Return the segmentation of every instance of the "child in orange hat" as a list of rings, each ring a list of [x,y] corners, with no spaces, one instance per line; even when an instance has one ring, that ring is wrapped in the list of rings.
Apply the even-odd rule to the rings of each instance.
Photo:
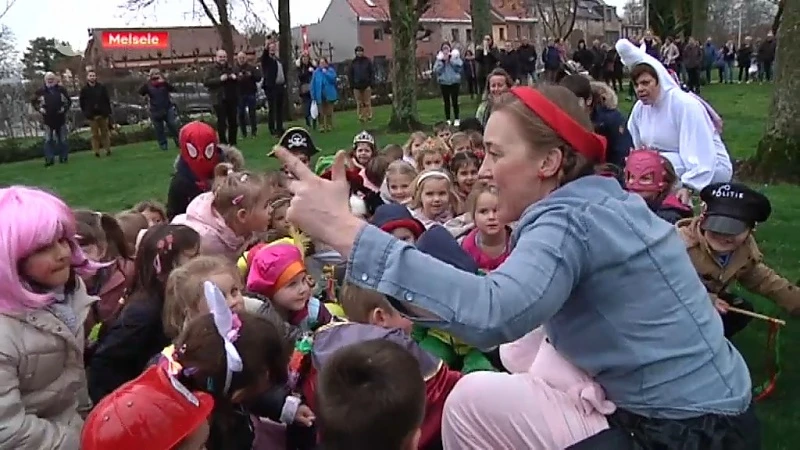
[[[287,322],[304,330],[312,330],[331,321],[333,317],[324,304],[312,296],[312,290],[307,280],[307,273],[302,253],[297,246],[287,243],[276,243],[260,248],[253,258],[247,278],[247,290],[267,297],[275,308]]]
[[[100,401],[86,419],[81,438],[81,448],[85,450],[138,450],[144,448],[152,450],[170,450],[178,447],[187,450],[198,450],[204,448],[210,432],[208,418],[214,408],[214,401],[211,395],[203,392],[191,392],[161,367],[152,366],[137,378],[124,384]]]

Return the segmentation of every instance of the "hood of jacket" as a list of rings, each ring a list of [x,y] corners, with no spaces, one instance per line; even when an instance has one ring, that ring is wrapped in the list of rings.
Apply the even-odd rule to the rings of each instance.
[[[618,105],[618,97],[615,91],[606,83],[597,81],[591,81],[591,87],[592,93],[600,100],[599,104],[609,109],[617,109]]]
[[[195,197],[188,206],[186,213],[175,217],[172,222],[174,224],[184,224],[192,228],[200,234],[201,238],[201,253],[206,244],[211,239],[219,241],[227,247],[227,251],[231,251],[239,248],[244,245],[245,239],[237,236],[230,228],[212,206],[214,197],[212,192],[206,192]]]
[[[664,98],[664,94],[674,89],[680,89],[680,85],[675,80],[668,72],[664,65],[646,52],[645,46],[637,47],[627,39],[624,38],[617,41],[615,46],[623,64],[629,69],[639,64],[646,64],[652,67],[656,72],[658,76],[660,94],[660,98]]]
[[[478,273],[479,268],[478,265],[466,251],[461,246],[456,239],[445,227],[436,225],[432,227],[421,235],[416,244],[418,250],[461,270],[471,273]]]

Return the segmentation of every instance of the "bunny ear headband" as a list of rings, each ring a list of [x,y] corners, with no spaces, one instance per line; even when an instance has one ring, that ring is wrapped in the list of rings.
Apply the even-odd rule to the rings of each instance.
[[[238,339],[241,326],[241,322],[237,315],[232,312],[226,303],[225,296],[215,284],[209,281],[205,281],[203,285],[206,303],[213,317],[214,323],[217,331],[223,340],[226,356],[226,373],[224,389],[223,393],[227,393],[231,384],[233,373],[243,371],[243,364],[240,354],[233,344]]]

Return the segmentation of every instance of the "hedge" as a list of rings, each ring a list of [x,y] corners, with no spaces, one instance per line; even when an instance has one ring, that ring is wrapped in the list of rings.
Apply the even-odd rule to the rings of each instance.
[[[0,164],[43,158],[43,138],[25,138],[9,138],[0,140]],[[156,140],[154,129],[149,124],[141,126],[127,126],[111,133],[111,143],[113,147]],[[86,131],[72,133],[67,137],[70,153],[81,152],[91,150],[91,139]],[[377,106],[391,104],[391,84],[383,83],[373,88],[373,105]],[[425,82],[418,85],[418,97],[422,99],[439,97],[439,88],[435,83]],[[352,97],[352,93],[340,88],[341,98],[334,109],[338,111],[355,109],[355,102]],[[267,121],[266,115],[262,110],[258,115],[259,124]],[[192,120],[197,120],[183,115],[179,120],[180,123],[187,123]],[[199,120],[205,120],[214,126],[213,120],[208,120],[208,115]],[[303,112],[295,111],[294,117],[301,117]]]

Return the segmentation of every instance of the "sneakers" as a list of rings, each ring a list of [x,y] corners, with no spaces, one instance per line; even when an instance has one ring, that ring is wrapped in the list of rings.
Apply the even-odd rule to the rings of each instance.
[[[452,125],[455,127],[459,127],[460,125],[460,121],[461,120],[458,119],[454,120]]]

